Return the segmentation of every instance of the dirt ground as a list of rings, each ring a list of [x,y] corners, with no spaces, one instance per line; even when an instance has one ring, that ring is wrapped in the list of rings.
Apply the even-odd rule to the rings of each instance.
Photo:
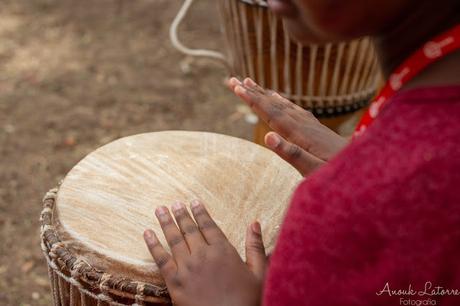
[[[171,45],[168,38],[168,28],[182,1],[174,0],[1,0],[0,5],[0,305],[51,305],[46,268],[39,247],[39,214],[41,210],[41,198],[47,190],[55,186],[72,167],[87,154],[102,145],[122,136],[151,131],[170,129],[201,130],[212,131],[250,139],[253,127],[244,120],[237,101],[222,84],[226,72],[220,65],[208,60],[195,60],[182,56]],[[182,29],[184,41],[198,47],[218,48],[221,44],[215,1],[199,1]]]

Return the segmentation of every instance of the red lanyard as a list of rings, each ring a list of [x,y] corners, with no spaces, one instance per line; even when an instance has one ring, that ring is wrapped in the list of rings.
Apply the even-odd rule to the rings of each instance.
[[[460,48],[460,24],[456,26],[426,43],[422,48],[418,50],[413,54],[391,74],[387,82],[379,94],[371,104],[368,110],[361,119],[354,133],[353,137],[357,137],[364,133],[369,125],[373,122],[384,106],[388,104],[397,91],[405,84],[412,79],[428,66],[433,63]]]

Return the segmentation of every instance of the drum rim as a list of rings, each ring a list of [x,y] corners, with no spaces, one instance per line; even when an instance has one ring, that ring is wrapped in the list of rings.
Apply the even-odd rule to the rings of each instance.
[[[54,219],[55,205],[59,186],[50,190],[45,196],[43,200],[43,209],[40,216],[41,229],[40,233],[42,250],[50,268],[52,269],[60,276],[71,280],[72,285],[77,286],[79,290],[88,290],[88,288],[96,289],[101,292],[102,298],[107,301],[116,303],[118,305],[132,305],[117,302],[112,296],[118,297],[121,299],[130,299],[134,301],[140,301],[166,304],[170,303],[170,298],[166,286],[160,286],[135,280],[125,277],[117,277],[108,273],[103,270],[95,268],[83,259],[79,258],[70,250],[65,245],[61,239],[57,230],[54,224]]]

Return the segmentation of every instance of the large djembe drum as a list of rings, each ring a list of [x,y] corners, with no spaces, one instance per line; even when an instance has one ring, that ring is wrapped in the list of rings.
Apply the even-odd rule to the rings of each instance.
[[[153,228],[157,233],[161,233],[160,227],[154,219],[154,209],[162,205],[168,205],[178,200],[188,202],[193,199],[199,199],[205,203],[211,214],[243,258],[245,227],[254,220],[260,220],[268,253],[273,248],[280,223],[291,193],[301,178],[297,171],[273,153],[263,147],[241,139],[210,133],[169,131],[144,134],[123,138],[104,146],[87,156],[70,171],[57,189],[53,189],[45,196],[41,222],[42,249],[47,260],[54,301],[54,305],[170,305],[167,289],[143,241],[142,234],[146,228]]]
[[[178,38],[178,27],[194,0],[185,0],[184,4],[171,27],[170,35],[173,43],[183,53],[194,56],[205,56],[217,59],[225,63],[232,75],[243,77],[250,77],[262,86],[274,90],[299,105],[310,111],[327,125],[334,129],[352,113],[366,106],[376,90],[380,75],[375,51],[368,37],[344,43],[330,43],[322,45],[303,45],[292,40],[280,19],[270,12],[265,0],[219,0],[222,27],[228,51],[225,55],[215,51],[191,49],[183,45]]]

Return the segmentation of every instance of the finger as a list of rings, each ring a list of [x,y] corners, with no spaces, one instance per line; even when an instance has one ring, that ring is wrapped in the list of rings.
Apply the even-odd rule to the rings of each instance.
[[[325,142],[320,138],[314,135],[325,130],[319,121],[309,112],[303,109],[299,106],[284,98],[277,93],[273,93],[269,95],[263,94],[258,90],[252,89],[237,85],[235,89],[235,93],[246,102],[261,119],[268,124],[270,128],[289,141],[298,145],[306,151],[315,146],[313,144],[319,140],[319,143]],[[252,83],[246,79],[246,84]],[[315,154],[315,152],[309,152]]]
[[[183,236],[184,236],[188,246],[192,254],[194,250],[196,250],[204,245],[206,245],[206,241],[203,236],[197,225],[193,220],[187,210],[184,204],[178,202],[173,205],[173,213]]]
[[[234,91],[235,87],[238,85],[242,85],[242,84],[237,78],[233,77],[228,80],[227,85],[228,86],[230,90]]]
[[[175,259],[177,260],[186,256],[190,254],[189,249],[183,235],[177,227],[169,211],[165,206],[160,206],[162,207],[157,208],[155,212],[160,224],[167,242]]]
[[[255,275],[261,281],[264,277],[265,272],[267,263],[267,258],[265,253],[265,249],[262,238],[261,229],[260,223],[255,222],[249,226],[248,225],[246,236],[246,243],[245,247],[247,264],[249,268]]]
[[[293,131],[298,128],[298,120],[294,120],[287,110],[295,107],[293,103],[283,98],[276,93],[270,96],[261,93],[256,90],[239,85],[237,85],[234,90],[235,94],[239,97],[266,123],[274,130],[286,137]]]
[[[265,137],[265,144],[273,151],[282,158],[289,163],[294,167],[304,176],[306,176],[319,167],[325,162],[306,151],[302,149],[297,145],[287,141],[275,132],[268,132]]]
[[[151,230],[146,230],[144,233],[144,239],[147,245],[148,249],[151,254],[163,277],[167,282],[173,276],[177,270],[176,264],[171,256],[164,248],[159,241],[155,233]]]
[[[283,97],[278,93],[272,90],[266,89],[263,88],[250,78],[246,78],[243,82],[243,85],[248,88],[252,89],[261,94],[266,96],[268,98],[274,100],[278,100],[277,102],[281,103],[286,105],[286,112],[292,112],[293,115],[299,115],[304,117],[306,115],[311,115],[311,117],[316,118],[312,114],[293,102]]]
[[[209,244],[213,244],[217,243],[228,240],[222,231],[211,217],[206,209],[202,203],[197,200],[191,201],[191,210],[201,232],[206,240]]]
[[[268,93],[268,91],[267,91],[250,78],[246,78],[245,80],[244,78],[243,84],[245,87],[250,88],[264,95]]]

